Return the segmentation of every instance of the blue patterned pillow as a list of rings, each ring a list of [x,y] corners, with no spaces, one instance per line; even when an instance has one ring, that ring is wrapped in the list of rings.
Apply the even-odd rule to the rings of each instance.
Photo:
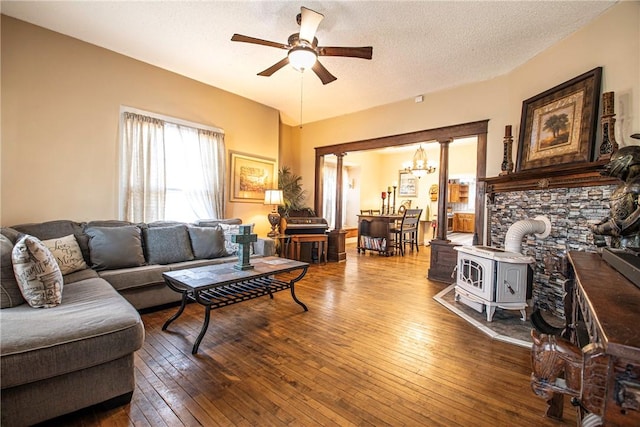
[[[147,256],[147,260],[149,264],[169,264],[173,263],[193,260],[194,258],[186,225],[175,225],[177,226],[157,227],[147,227],[143,231]]]

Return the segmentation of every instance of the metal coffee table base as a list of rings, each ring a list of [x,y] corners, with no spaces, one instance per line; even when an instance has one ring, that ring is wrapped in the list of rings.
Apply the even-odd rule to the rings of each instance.
[[[296,297],[294,284],[303,278],[307,271],[308,265],[305,265],[298,276],[288,281],[279,280],[272,276],[252,278],[220,286],[216,285],[208,289],[185,289],[182,284],[165,275],[165,280],[168,286],[175,291],[183,294],[181,304],[177,312],[164,323],[161,330],[166,330],[170,324],[182,314],[189,300],[197,302],[205,307],[205,313],[203,325],[192,349],[192,354],[196,354],[200,344],[209,326],[211,310],[234,304],[267,295],[273,300],[273,293],[289,289],[293,300],[302,307],[304,311],[308,311],[307,306]]]

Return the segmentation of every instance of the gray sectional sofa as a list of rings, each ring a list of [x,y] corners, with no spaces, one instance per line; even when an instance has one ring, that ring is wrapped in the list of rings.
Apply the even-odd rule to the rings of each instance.
[[[138,311],[179,301],[182,295],[168,289],[162,277],[162,272],[204,265],[238,261],[230,238],[241,219],[201,221],[195,224],[168,222],[137,224],[121,221],[94,221],[83,223],[65,220],[1,228],[0,240],[2,252],[0,331],[1,426],[30,425],[99,403],[120,404],[129,401],[135,387],[134,372],[134,352],[143,346],[144,328]],[[73,234],[82,254],[83,267],[63,276],[62,303],[53,308],[32,308],[22,300],[11,270],[11,251],[17,239],[25,233],[46,242]],[[275,251],[274,241],[259,238],[253,247],[253,257],[274,255]]]

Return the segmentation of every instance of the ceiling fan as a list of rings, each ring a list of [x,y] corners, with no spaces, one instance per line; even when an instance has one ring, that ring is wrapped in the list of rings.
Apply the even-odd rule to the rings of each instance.
[[[372,47],[338,47],[318,46],[318,41],[315,35],[317,29],[324,15],[307,8],[301,6],[301,13],[297,15],[297,22],[300,26],[300,32],[289,36],[287,44],[283,44],[238,34],[234,34],[230,40],[234,41],[250,43],[288,50],[287,56],[283,59],[270,67],[259,73],[260,76],[270,76],[274,73],[288,64],[292,65],[295,69],[302,72],[310,67],[325,85],[337,79],[318,60],[318,56],[335,56],[372,59]]]

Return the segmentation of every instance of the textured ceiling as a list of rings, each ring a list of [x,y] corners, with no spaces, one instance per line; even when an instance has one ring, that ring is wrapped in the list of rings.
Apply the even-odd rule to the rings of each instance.
[[[507,73],[589,22],[615,3],[611,1],[533,1],[529,2],[493,1],[411,1],[308,1],[303,2],[275,1],[10,1],[2,0],[1,13],[92,43],[279,109],[283,122],[292,125],[311,122],[402,100],[471,82],[486,80]],[[285,44],[289,35],[299,31],[295,19],[301,5],[326,15],[316,34],[321,46],[373,46],[373,60],[333,57],[321,57],[321,63],[339,79],[325,86],[310,71],[302,75],[287,66],[268,78],[255,75],[285,57],[286,50],[229,41],[234,32]],[[303,95],[303,107],[301,112],[301,87]]]

